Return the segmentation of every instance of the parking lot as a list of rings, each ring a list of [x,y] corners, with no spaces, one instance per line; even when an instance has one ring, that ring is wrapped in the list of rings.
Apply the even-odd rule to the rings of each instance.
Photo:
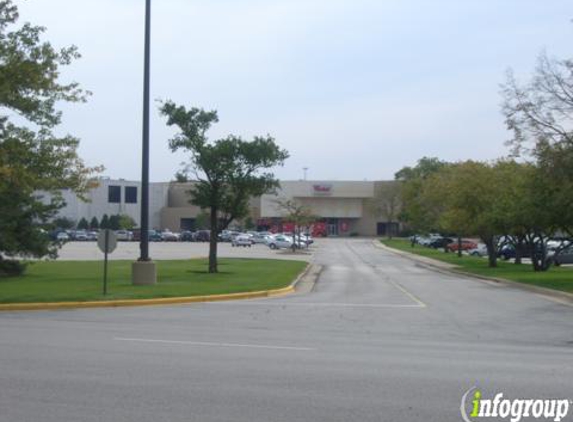
[[[264,244],[255,244],[250,247],[232,247],[230,242],[218,242],[218,257],[247,258],[258,258],[303,260],[310,261],[314,253],[326,239],[319,239],[307,249],[299,251],[293,254],[290,250],[272,250]],[[207,257],[209,250],[209,243],[203,242],[149,242],[151,259],[158,260],[185,259]],[[68,242],[60,249],[59,260],[96,260],[103,259],[103,255],[95,242]],[[139,255],[139,242],[118,242],[117,249],[109,256],[109,260],[136,260]]]

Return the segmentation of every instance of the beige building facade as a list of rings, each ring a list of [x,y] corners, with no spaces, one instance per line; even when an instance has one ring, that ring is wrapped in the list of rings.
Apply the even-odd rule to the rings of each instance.
[[[392,209],[388,206],[389,200],[382,195],[389,190],[382,188],[396,183],[391,181],[282,181],[276,194],[267,194],[251,200],[251,218],[259,230],[284,231],[292,230],[284,212],[277,203],[277,200],[293,200],[310,209],[311,213],[320,218],[314,226],[315,235],[344,236],[358,235],[365,236],[384,235],[391,232],[395,234],[400,230],[396,220],[398,204]],[[199,228],[196,224],[200,209],[190,203],[189,191],[193,183],[172,183],[169,188],[166,205],[161,211],[161,227],[173,230],[194,230]]]
[[[281,208],[277,204],[277,200],[292,200],[309,208],[312,214],[319,217],[313,228],[314,235],[343,236],[359,235],[363,236],[386,235],[391,231],[395,235],[399,230],[397,222],[398,207],[388,207],[389,201],[392,190],[387,188],[393,186],[396,182],[374,181],[282,181],[279,188],[275,194],[267,194],[250,200],[250,218],[258,230],[267,230],[275,232],[294,230]],[[139,182],[122,180],[100,179],[99,185],[88,193],[88,201],[81,201],[73,192],[63,191],[67,206],[60,211],[60,216],[64,216],[76,222],[85,217],[89,222],[92,217],[101,219],[103,215],[126,214],[130,216],[139,224],[140,214],[141,186]],[[168,229],[175,231],[200,229],[198,218],[202,209],[190,203],[190,191],[194,182],[185,183],[163,182],[150,184],[150,228],[161,230]]]

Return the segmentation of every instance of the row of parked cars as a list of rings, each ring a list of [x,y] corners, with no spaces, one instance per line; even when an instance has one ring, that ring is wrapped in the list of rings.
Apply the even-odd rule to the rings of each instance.
[[[218,236],[218,241],[231,243],[233,247],[237,246],[250,247],[255,244],[264,244],[272,249],[291,248],[294,243],[295,248],[305,248],[314,242],[308,233],[303,234],[283,233],[275,234],[266,231],[256,232],[254,231],[242,232],[234,230],[224,230]],[[156,242],[175,242],[179,241],[192,242],[210,242],[210,231],[206,230],[174,232],[167,230],[149,230],[148,235],[149,241]],[[54,240],[63,241],[96,241],[98,237],[99,231],[93,230],[57,230],[50,234]],[[139,230],[132,231],[128,230],[115,230],[116,237],[120,241],[139,241],[140,237]]]
[[[557,266],[564,264],[573,264],[573,241],[564,239],[547,239],[546,242],[548,259],[553,264]],[[410,238],[411,242],[437,249],[448,249],[449,251],[456,252],[460,246],[457,238],[448,237],[437,234],[431,234],[426,236],[420,235],[415,235]],[[498,245],[497,256],[504,260],[515,259],[517,254],[515,247],[506,236],[501,236],[498,240]],[[487,256],[487,249],[485,244],[470,240],[462,239],[461,244],[461,250],[472,256]],[[531,258],[532,254],[532,249],[526,246],[521,252],[521,258]]]
[[[237,247],[241,246],[246,247],[250,247],[255,244],[263,244],[272,249],[286,249],[294,247],[298,249],[308,248],[314,241],[308,233],[295,234],[291,233],[281,233],[275,234],[266,231],[258,232],[251,231],[244,233],[229,231],[223,231],[220,235],[221,241],[230,241],[233,247]]]

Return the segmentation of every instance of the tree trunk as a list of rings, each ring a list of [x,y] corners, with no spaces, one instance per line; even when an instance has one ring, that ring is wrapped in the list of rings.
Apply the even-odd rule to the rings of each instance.
[[[515,264],[522,264],[522,259],[525,245],[524,243],[524,239],[521,237],[517,237],[517,239],[515,245],[516,256],[515,259]]]
[[[218,228],[218,215],[217,209],[212,207],[210,213],[210,234],[209,257],[209,273],[218,273],[217,256],[217,250],[218,242],[217,244]]]
[[[497,266],[497,251],[495,245],[495,243],[493,237],[489,237],[485,239],[483,237],[482,240],[486,246],[488,254],[488,266],[491,268],[496,268]]]
[[[461,237],[458,237],[457,241],[458,243],[458,249],[457,253],[458,257],[462,258],[462,241]]]

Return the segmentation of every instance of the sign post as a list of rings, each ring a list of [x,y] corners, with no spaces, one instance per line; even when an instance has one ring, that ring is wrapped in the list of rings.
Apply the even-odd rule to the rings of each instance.
[[[108,254],[113,252],[117,246],[117,239],[116,235],[113,231],[109,229],[105,229],[99,233],[98,238],[98,246],[100,250],[104,253],[104,267],[103,290],[103,295],[107,295],[107,285],[108,263]]]

